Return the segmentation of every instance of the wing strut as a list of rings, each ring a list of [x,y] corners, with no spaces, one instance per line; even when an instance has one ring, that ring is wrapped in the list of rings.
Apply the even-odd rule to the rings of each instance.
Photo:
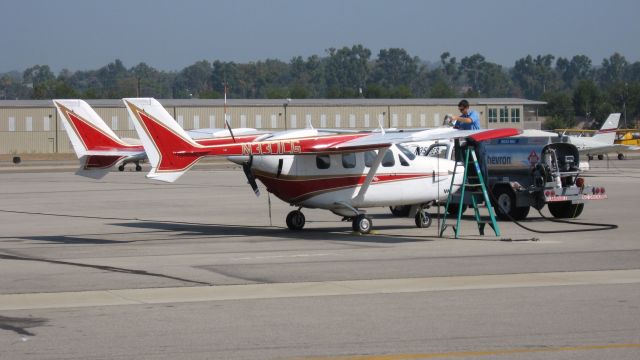
[[[353,202],[354,207],[358,207],[363,201],[366,193],[384,157],[386,152],[390,147],[383,147],[378,149],[378,153],[376,158],[369,171],[357,195],[353,199],[352,204]]]

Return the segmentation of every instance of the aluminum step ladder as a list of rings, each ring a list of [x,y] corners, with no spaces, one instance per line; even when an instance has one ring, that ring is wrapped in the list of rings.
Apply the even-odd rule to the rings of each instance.
[[[442,237],[444,232],[448,227],[452,227],[455,233],[455,239],[459,238],[459,233],[463,207],[465,196],[465,192],[469,189],[468,194],[470,197],[476,221],[480,235],[484,235],[485,224],[488,224],[493,229],[496,236],[500,236],[500,231],[491,202],[489,198],[485,182],[476,156],[475,146],[469,144],[460,148],[464,153],[464,162],[462,166],[464,167],[463,181],[460,187],[460,194],[458,195],[453,193],[454,182],[457,168],[461,166],[456,163],[452,176],[452,181],[450,186],[444,213],[445,215],[440,228],[439,237]],[[458,205],[455,225],[446,223],[449,206],[453,197],[460,196],[460,201]],[[483,200],[489,213],[488,218],[480,216],[479,205]]]

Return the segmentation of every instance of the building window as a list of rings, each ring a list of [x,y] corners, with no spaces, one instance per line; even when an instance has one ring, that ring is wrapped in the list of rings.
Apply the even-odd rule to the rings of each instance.
[[[412,114],[406,114],[406,126],[408,127],[412,127],[413,125],[412,118]]]
[[[500,108],[500,123],[504,123],[508,122],[508,110],[505,106],[505,108]]]
[[[370,116],[368,113],[364,115],[364,126],[365,128],[369,128],[370,126]]]
[[[497,123],[497,109],[495,108],[489,108],[488,111],[488,122],[491,123]]]
[[[335,117],[335,128],[340,128],[341,126],[341,116],[340,114],[336,114]]]
[[[321,114],[320,119],[320,127],[323,128],[327,128],[327,118],[326,114]]]
[[[43,130],[46,131],[50,131],[50,117],[46,116],[44,117],[43,118]]]
[[[200,127],[200,119],[199,115],[194,115],[193,122],[193,129],[199,129]]]
[[[344,168],[355,168],[356,164],[356,153],[345,153],[343,154],[342,155],[342,164]]]
[[[32,117],[26,117],[25,128],[26,131],[33,131],[33,121]]]
[[[116,116],[112,116],[111,121],[111,126],[112,130],[117,131],[118,129],[118,117]]]
[[[511,111],[511,122],[520,122],[520,109],[518,108],[512,108]]]
[[[277,124],[277,118],[275,114],[273,114],[270,116],[271,122],[271,128],[276,129],[278,125]]]
[[[255,117],[255,127],[258,129],[262,128],[262,116],[260,114],[256,114]]]
[[[316,156],[316,164],[318,169],[328,169],[330,166],[330,156],[325,154],[321,154]]]
[[[349,127],[351,128],[355,128],[356,126],[356,118],[355,114],[350,114],[349,117]]]
[[[295,114],[291,114],[290,117],[290,128],[297,128],[297,115]]]
[[[216,126],[216,119],[215,115],[210,115],[209,118],[209,127],[211,128],[215,128]]]
[[[391,127],[396,128],[398,127],[398,115],[396,114],[392,114],[392,116]]]
[[[11,132],[15,132],[16,130],[16,122],[15,117],[9,117],[8,120],[8,130]]]

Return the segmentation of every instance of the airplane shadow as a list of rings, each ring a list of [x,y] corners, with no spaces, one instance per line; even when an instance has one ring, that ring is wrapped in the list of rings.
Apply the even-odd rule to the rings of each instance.
[[[115,223],[111,225],[142,229],[174,232],[176,237],[191,236],[228,237],[267,237],[313,241],[321,240],[381,243],[388,243],[388,244],[409,242],[432,241],[434,237],[411,236],[400,234],[378,234],[377,230],[397,230],[399,226],[374,226],[374,233],[365,235],[350,231],[351,224],[347,223],[339,227],[306,228],[299,231],[294,231],[281,227],[259,226],[246,226],[223,224],[212,224],[154,221],[141,221],[137,222]]]
[[[48,322],[48,320],[44,318],[30,317],[25,318],[13,317],[0,316],[0,329],[14,332],[17,334],[24,336],[34,336],[35,334],[26,329],[31,328],[42,326]]]

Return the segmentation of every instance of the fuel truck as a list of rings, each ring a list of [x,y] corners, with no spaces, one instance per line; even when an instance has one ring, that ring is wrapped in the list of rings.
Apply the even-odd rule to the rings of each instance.
[[[553,133],[535,130],[525,130],[521,135],[506,138],[496,139],[482,143],[476,149],[479,164],[497,215],[502,220],[521,220],[526,218],[531,208],[540,210],[546,205],[554,218],[576,218],[581,214],[587,201],[608,199],[604,187],[588,185],[581,175],[579,153],[575,145],[569,143],[567,138]],[[453,141],[442,141],[435,142],[406,144],[419,155],[454,159],[456,155]],[[465,193],[465,198],[461,199],[459,194],[453,194],[449,208],[457,209],[458,205],[466,208],[471,202],[470,195]],[[463,164],[459,163],[456,171],[464,171]],[[396,208],[391,211],[395,213],[401,209]]]

